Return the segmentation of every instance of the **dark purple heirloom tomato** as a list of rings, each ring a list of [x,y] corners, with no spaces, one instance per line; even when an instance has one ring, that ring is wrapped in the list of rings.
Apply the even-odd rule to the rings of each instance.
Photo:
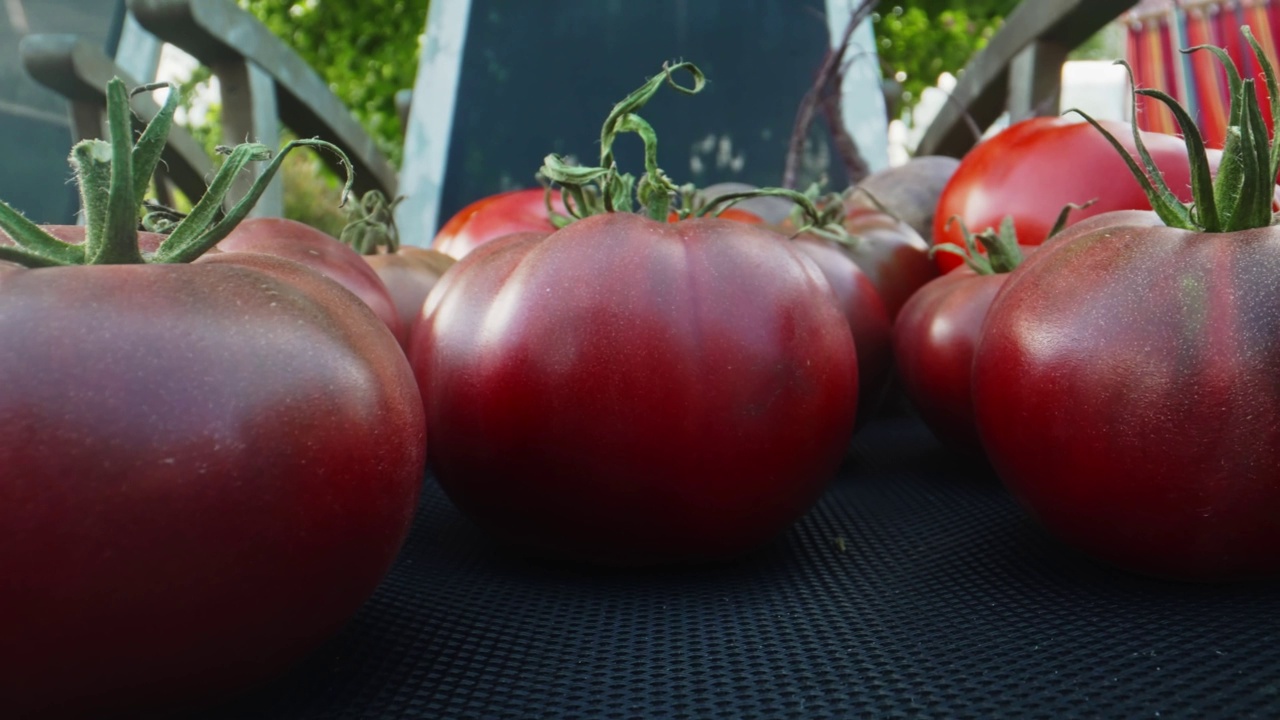
[[[532,551],[608,563],[641,563],[717,558],[741,552],[775,537],[813,504],[843,456],[856,413],[857,367],[851,332],[818,268],[782,237],[768,229],[726,220],[698,219],[670,224],[625,213],[590,216],[544,237],[531,235],[496,240],[480,246],[452,268],[429,298],[410,351],[432,432],[432,465],[442,487],[467,516],[494,533]]]
[[[1070,227],[1011,275],[991,306],[974,361],[975,409],[980,435],[991,461],[1008,487],[1052,534],[1098,558],[1143,573],[1190,580],[1219,580],[1276,575],[1280,566],[1280,232],[1273,224],[1271,206],[1278,154],[1272,152],[1250,80],[1233,86],[1233,113],[1242,131],[1224,150],[1215,188],[1195,124],[1174,102],[1192,157],[1194,207],[1167,200],[1153,167],[1146,168],[1156,212],[1129,211],[1094,217],[1092,225]],[[1245,27],[1245,32],[1269,78],[1273,71]]]
[[[128,182],[96,187],[93,180],[117,172],[85,173],[88,224],[72,244],[45,234],[0,202],[0,220],[15,243],[0,246],[0,260],[24,265],[0,270],[0,684],[0,715],[17,718],[137,717],[160,711],[182,716],[277,675],[333,634],[373,592],[407,537],[425,467],[425,427],[421,402],[408,362],[388,328],[350,291],[300,264],[263,253],[205,253],[260,193],[261,184],[219,224],[206,223],[220,198],[208,199],[143,256],[137,234],[138,208]],[[86,161],[112,154],[145,181],[166,132],[147,132],[133,147],[124,84],[115,79],[108,90],[113,145],[86,140]],[[212,185],[219,188],[260,150],[234,150]],[[176,95],[154,123],[172,116]]]

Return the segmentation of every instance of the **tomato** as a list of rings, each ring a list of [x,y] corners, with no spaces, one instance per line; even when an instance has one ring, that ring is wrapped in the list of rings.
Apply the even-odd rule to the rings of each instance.
[[[546,191],[543,187],[504,192],[480,199],[466,206],[447,221],[439,230],[429,246],[433,249],[460,259],[480,244],[505,235],[518,232],[550,232],[556,229],[548,213]],[[551,198],[553,210],[564,215],[569,215],[558,190],[553,190]]]
[[[409,530],[425,465],[425,419],[411,370],[389,330],[350,291],[296,262],[258,253],[205,253],[248,210],[279,165],[271,165],[222,220],[214,216],[230,179],[267,149],[255,144],[233,148],[204,197],[154,252],[140,252],[153,238],[138,238],[138,196],[159,160],[179,97],[172,94],[135,145],[124,82],[113,78],[107,90],[109,141],[83,140],[72,152],[88,222],[85,229],[51,228],[75,242],[61,242],[0,202],[0,225],[16,243],[0,246],[0,258],[25,267],[0,271],[0,489],[0,638],[0,704],[7,718],[183,716],[275,676],[333,634],[362,604],[389,568]],[[333,146],[308,139],[287,144],[281,155],[301,144]],[[112,165],[118,158],[130,164],[123,173]]]
[[[943,190],[961,162],[957,159],[945,156],[916,156],[901,165],[886,168],[872,173],[859,182],[852,192],[847,193],[846,203],[850,206],[884,210],[907,223],[930,245],[934,244],[933,235],[934,214]]]
[[[947,446],[962,453],[981,455],[981,446],[973,416],[973,401],[970,389],[972,360],[983,320],[995,294],[1007,278],[1007,274],[982,275],[967,267],[961,267],[926,284],[903,306],[893,330],[894,359],[903,390],[934,435]]]
[[[1004,216],[1013,216],[1019,242],[1029,246],[1042,243],[1064,205],[1096,202],[1072,214],[1072,222],[1115,210],[1152,208],[1142,188],[1114,148],[1090,124],[1064,117],[1035,117],[1014,124],[976,146],[962,160],[942,192],[934,216],[934,242],[963,243],[958,225],[947,221],[956,216],[975,232],[998,225]],[[1144,142],[1172,191],[1183,201],[1190,200],[1190,175],[1186,149],[1180,137],[1155,133],[1143,133]],[[1103,121],[1104,126],[1136,157],[1131,127],[1124,123]],[[959,267],[961,261],[954,256],[940,253],[935,259],[943,272]],[[1215,164],[1220,153],[1210,151],[1210,162]]]
[[[1218,579],[1273,574],[1280,566],[1280,388],[1280,289],[1272,269],[1280,265],[1280,238],[1272,228],[1225,234],[1199,233],[1165,227],[1150,213],[1126,213],[1115,218],[1114,224],[1083,233],[1068,231],[1051,252],[1031,257],[992,305],[974,363],[975,411],[983,442],[1003,481],[1053,534],[1111,563],[1150,574],[1189,579]]]
[[[421,311],[425,299],[444,273],[456,262],[454,258],[434,250],[405,246],[392,253],[382,253],[362,256],[385,285],[395,305],[406,340],[411,329]]]
[[[354,294],[373,310],[375,314],[402,344],[406,341],[407,330],[402,324],[396,305],[387,288],[378,275],[358,253],[327,233],[297,221],[279,218],[252,218],[241,223],[216,247],[223,252],[250,252],[270,254],[300,263],[335,281]]]
[[[860,427],[870,419],[883,401],[889,382],[892,367],[891,324],[888,313],[878,292],[867,276],[840,247],[836,242],[810,235],[803,235],[792,241],[797,249],[816,264],[833,290],[837,307],[849,325],[856,349],[859,379],[857,423]]]
[[[1152,211],[1113,212],[1072,226],[1014,273],[991,305],[974,361],[975,412],[982,441],[1001,479],[1051,534],[1097,558],[1137,572],[1184,580],[1229,580],[1280,575],[1280,369],[1280,234],[1272,211],[1280,155],[1249,85],[1241,85],[1227,53],[1218,54],[1232,83],[1230,116],[1239,120],[1239,131],[1223,150],[1217,179],[1191,114],[1166,95],[1153,95],[1172,109],[1181,126],[1192,167],[1192,203],[1164,203],[1158,188],[1151,191]],[[1273,66],[1245,25],[1241,30],[1270,86],[1276,83]],[[1148,178],[1159,172],[1152,161],[1140,168]]]
[[[777,536],[815,502],[843,457],[855,418],[858,368],[852,336],[819,269],[793,244],[766,228],[719,219],[695,219],[669,224],[622,212],[587,217],[548,235],[510,237],[484,244],[453,267],[429,297],[409,351],[433,435],[432,468],[448,497],[478,525],[524,551],[608,564],[639,564],[704,560],[740,554]]]
[[[1010,217],[1005,217],[999,230],[972,234],[965,228],[965,247],[946,244],[935,246],[935,254],[947,252],[964,261],[965,266],[929,281],[906,302],[893,327],[893,355],[902,389],[925,423],[944,445],[961,454],[981,456],[982,450],[974,417],[971,387],[973,358],[986,314],[997,292],[1027,255],[1042,246],[1020,246]],[[1068,208],[1060,217],[1058,225],[1066,222]]]
[[[736,207],[731,207],[722,210],[714,216],[721,219],[742,222],[749,224],[764,225],[765,221],[758,215],[752,212]],[[677,213],[673,212],[668,215],[668,222],[678,222],[680,219]]]
[[[937,267],[929,256],[929,246],[908,224],[886,213],[866,208],[854,207],[847,212],[843,224],[851,239],[843,248],[867,275],[877,289],[892,320],[915,291],[938,275]]]
[[[277,674],[332,634],[372,592],[407,535],[425,463],[423,412],[408,365],[389,333],[347,291],[299,265],[268,256],[225,253],[196,265],[102,266],[20,270],[0,275],[0,359],[6,390],[0,394],[0,530],[0,594],[3,598],[0,704],[20,718],[40,714],[106,714],[224,695]]]

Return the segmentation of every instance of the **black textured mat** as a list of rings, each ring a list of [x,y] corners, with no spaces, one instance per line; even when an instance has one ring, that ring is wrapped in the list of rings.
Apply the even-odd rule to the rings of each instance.
[[[846,466],[821,503],[776,545],[728,565],[660,570],[593,570],[520,560],[489,544],[428,482],[418,521],[394,571],[343,633],[284,679],[217,712],[216,718],[288,720],[670,718],[747,720],[845,718],[1280,718],[1280,585],[1201,586],[1152,581],[1101,567],[1060,547],[1022,516],[986,467],[963,464],[941,449],[914,418],[876,421],[860,433]]]

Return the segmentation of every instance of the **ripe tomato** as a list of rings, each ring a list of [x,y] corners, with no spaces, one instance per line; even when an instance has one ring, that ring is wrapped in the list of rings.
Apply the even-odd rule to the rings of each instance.
[[[541,187],[504,192],[480,199],[464,207],[442,226],[430,244],[431,248],[459,260],[480,244],[505,235],[518,232],[551,232],[556,229],[550,218],[547,206],[546,190]],[[559,213],[568,215],[559,190],[552,190],[552,207]]]
[[[1087,123],[1064,117],[1035,117],[1014,124],[976,146],[962,160],[945,187],[935,210],[933,235],[935,243],[964,243],[957,223],[948,223],[955,216],[975,232],[997,227],[1005,216],[1012,216],[1020,243],[1037,246],[1044,240],[1064,206],[1096,201],[1070,216],[1073,222],[1114,210],[1151,208],[1140,182],[1133,177],[1123,159],[1099,132]],[[1172,191],[1183,201],[1190,201],[1190,174],[1186,148],[1179,137],[1155,133],[1143,133],[1144,142]],[[1130,125],[1104,120],[1103,125],[1136,157]],[[963,264],[955,256],[939,253],[935,259],[944,273]],[[1215,164],[1221,153],[1210,151],[1210,164]]]
[[[793,240],[797,249],[816,264],[833,290],[837,307],[849,325],[856,349],[859,379],[857,421],[858,426],[862,426],[871,418],[884,399],[892,370],[891,321],[878,292],[868,277],[836,242],[811,235],[803,235]]]
[[[523,550],[603,563],[627,564],[701,560],[738,554],[778,535],[814,503],[843,456],[855,418],[858,367],[851,334],[819,269],[786,239],[762,227],[717,219],[696,219],[670,224],[622,212],[588,217],[544,237],[510,237],[482,245],[453,267],[429,297],[409,352],[433,431],[433,468],[445,493],[476,523]]]
[[[457,261],[453,258],[437,251],[409,246],[402,246],[394,252],[362,256],[386,286],[397,312],[406,341],[421,311],[425,299],[444,273]]]
[[[991,307],[975,357],[973,386],[976,418],[984,447],[1005,484],[1051,533],[1100,559],[1144,573],[1181,579],[1214,580],[1271,575],[1280,569],[1280,383],[1280,288],[1273,269],[1280,266],[1280,238],[1272,227],[1226,233],[1203,233],[1165,227],[1153,213],[1130,211],[1097,217],[1093,227],[1072,226],[1013,274]]]
[[[901,308],[914,292],[938,275],[937,267],[929,256],[929,245],[906,223],[884,212],[863,207],[849,207],[843,223],[852,240],[842,247],[867,275],[880,294],[892,322]]]
[[[974,417],[971,387],[973,355],[979,340],[984,319],[995,295],[1027,255],[1041,246],[1019,246],[1010,218],[1006,218],[997,232],[984,232],[966,239],[966,246],[935,245],[935,253],[947,252],[964,261],[966,265],[932,280],[919,289],[903,307],[893,328],[893,355],[902,388],[924,422],[944,445],[962,454],[980,456],[982,450]]]
[[[16,270],[0,275],[0,362],[6,387],[0,398],[0,581],[0,637],[0,704],[10,716],[127,716],[219,697],[278,674],[337,630],[372,592],[406,538],[425,464],[425,431],[420,399],[404,355],[370,310],[336,284],[291,261],[260,254],[221,253],[193,265],[114,265]]]
[[[0,706],[7,717],[130,717],[184,713],[274,676],[324,640],[352,615],[385,574],[409,530],[425,462],[424,416],[410,368],[391,334],[354,294],[298,263],[260,253],[206,253],[259,196],[278,164],[271,164],[223,220],[214,216],[232,177],[267,149],[255,144],[233,148],[203,198],[152,254],[136,233],[140,194],[159,159],[179,99],[174,92],[134,144],[125,83],[117,77],[106,90],[109,140],[84,140],[71,151],[88,221],[85,230],[52,229],[75,242],[58,241],[0,202],[0,225],[18,242],[0,247],[0,258],[35,269],[5,269],[0,279],[0,517]],[[301,140],[285,146],[320,145],[343,154],[323,141]]]
[[[970,385],[973,354],[979,338],[981,326],[993,298],[1009,275],[1003,274],[982,275],[967,267],[961,267],[926,284],[904,306],[893,329],[894,359],[903,390],[934,435],[947,446],[961,453],[981,455],[981,445],[974,420]]]
[[[240,223],[217,246],[222,252],[244,252],[263,253],[285,258],[304,265],[335,281],[362,300],[402,344],[406,341],[407,330],[402,324],[395,304],[387,288],[374,270],[351,248],[324,232],[300,222],[279,218],[251,218]]]

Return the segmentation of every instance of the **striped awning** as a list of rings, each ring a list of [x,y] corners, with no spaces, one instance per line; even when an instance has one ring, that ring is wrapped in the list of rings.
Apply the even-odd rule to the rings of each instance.
[[[1240,28],[1248,24],[1270,61],[1276,64],[1276,36],[1280,31],[1280,0],[1144,0],[1120,19],[1128,28],[1126,58],[1133,68],[1138,86],[1163,90],[1189,109],[1209,146],[1221,148],[1226,133],[1228,98],[1226,74],[1215,57],[1207,52],[1183,53],[1178,50],[1201,45],[1224,47],[1240,69],[1243,78],[1255,77],[1264,118],[1271,123],[1269,103],[1261,71],[1241,35]],[[1172,114],[1159,102],[1150,98],[1139,98],[1137,122],[1144,130],[1179,133]]]

